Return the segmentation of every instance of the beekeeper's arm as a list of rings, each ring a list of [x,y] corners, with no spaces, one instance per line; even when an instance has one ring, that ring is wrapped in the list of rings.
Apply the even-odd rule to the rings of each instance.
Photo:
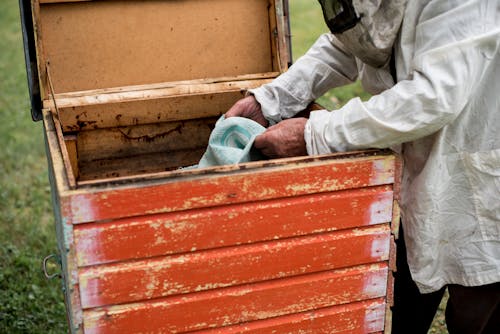
[[[357,98],[351,100],[341,109],[331,113],[324,110],[312,113],[305,127],[305,141],[309,155],[373,147],[385,148],[427,136],[437,131],[457,118],[480,84],[486,64],[493,55],[498,52],[499,29],[492,31],[483,30],[475,17],[469,17],[469,22],[449,11],[440,16],[440,20],[422,23],[417,31],[421,44],[417,46],[412,64],[413,68],[411,79],[401,81],[391,88],[365,102]]]
[[[332,88],[345,85],[353,82],[357,79],[358,73],[355,58],[345,50],[332,34],[323,34],[315,43],[304,56],[298,59],[296,63],[286,72],[281,75],[272,82],[250,91],[251,95],[239,101],[226,113],[226,117],[240,116],[252,119],[265,126],[274,124],[291,117],[304,110],[309,104]]]
[[[460,112],[468,102],[471,95],[475,93],[490,59],[499,52],[499,28],[491,30],[491,26],[481,24],[483,18],[481,13],[474,9],[460,8],[459,15],[453,11],[440,14],[438,21],[434,18],[419,23],[416,30],[417,39],[412,64],[411,78],[399,82],[391,88],[365,102],[357,98],[352,99],[341,109],[331,112],[324,110],[312,112],[306,124],[304,137],[307,153],[311,155],[373,147],[386,148],[432,134],[459,116]],[[299,137],[295,135],[286,138],[286,123],[278,131],[268,131],[260,138],[259,147],[265,147],[268,151],[276,151],[275,146],[283,144],[275,140],[278,134],[282,140],[300,141]],[[321,79],[316,77],[314,82],[299,84],[305,87],[321,87],[315,82]],[[273,109],[269,114],[275,118]],[[283,85],[293,84],[286,81]],[[281,91],[276,88],[271,91]],[[311,96],[318,95],[311,92]]]

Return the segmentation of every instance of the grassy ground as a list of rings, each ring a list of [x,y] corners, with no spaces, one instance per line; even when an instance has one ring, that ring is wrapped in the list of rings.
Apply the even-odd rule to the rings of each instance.
[[[4,0],[0,12],[0,333],[64,333],[66,328],[64,314],[64,303],[59,281],[47,281],[41,271],[41,261],[47,255],[56,252],[55,231],[53,223],[47,174],[47,165],[44,151],[42,125],[31,121],[20,30],[19,12],[16,0]]]
[[[41,262],[46,255],[57,252],[47,173],[47,165],[44,151],[42,125],[31,121],[23,55],[19,15],[17,0],[3,0],[0,12],[0,333],[63,333],[67,331],[61,285],[58,280],[47,281],[42,273]],[[309,0],[290,0],[292,12],[292,29],[295,58],[304,53],[322,31],[326,31],[317,3]],[[357,83],[349,86],[329,92],[320,102],[326,106],[333,108],[338,107],[354,96],[368,97]],[[446,333],[438,319],[431,333]]]

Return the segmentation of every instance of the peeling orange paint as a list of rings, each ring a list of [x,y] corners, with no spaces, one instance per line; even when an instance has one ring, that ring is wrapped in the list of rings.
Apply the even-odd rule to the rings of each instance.
[[[263,333],[292,328],[305,333],[321,333],[322,329],[336,327],[361,332],[365,330],[382,331],[392,293],[392,285],[388,268],[394,256],[391,221],[397,216],[393,190],[394,157],[381,155],[365,157],[354,163],[349,159],[258,170],[250,172],[222,174],[208,178],[188,178],[166,183],[153,182],[139,186],[114,186],[88,191],[66,192],[62,198],[62,214],[72,232],[70,239],[77,265],[72,272],[78,296],[77,308],[81,308],[85,333],[119,333],[126,331],[154,333],[188,331],[220,332],[217,327],[224,326],[222,333],[244,332]],[[369,300],[377,300],[377,306],[369,306]]]
[[[299,276],[285,279],[262,282],[249,285],[200,292],[183,296],[177,296],[149,302],[113,306],[84,312],[85,330],[91,333],[118,333],[126,331],[136,332],[145,331],[152,333],[192,331],[225,325],[233,325],[243,322],[261,320],[324,308],[345,303],[383,297],[385,290],[365,292],[360,288],[370,276],[374,280],[383,280],[387,275],[387,267],[381,264]]]
[[[329,231],[344,228],[389,222],[392,216],[388,209],[392,204],[392,192],[389,187],[384,186],[352,191],[328,193],[282,200],[267,201],[202,210],[125,219],[110,223],[75,225],[75,242],[78,252],[80,265],[88,265],[141,257],[148,257],[190,251],[193,247],[199,250],[214,247],[248,243],[263,240],[269,240]],[[380,208],[380,212],[373,213],[374,208]],[[351,205],[354,200],[357,205]]]
[[[390,227],[386,224],[371,227],[289,239],[212,250],[154,259],[121,263],[105,266],[89,267],[80,271],[80,280],[87,289],[81,291],[82,304],[85,308],[145,299],[162,297],[172,294],[189,293],[202,286],[221,287],[297,275],[307,273],[388,260],[389,254]],[[145,286],[142,293],[135,292],[131,295],[134,286]],[[97,291],[93,286],[99,286],[99,294],[93,295]]]

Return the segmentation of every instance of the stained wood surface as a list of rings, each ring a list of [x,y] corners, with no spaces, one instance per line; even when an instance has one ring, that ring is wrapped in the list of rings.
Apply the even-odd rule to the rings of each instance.
[[[92,129],[194,119],[218,116],[224,113],[238,100],[243,97],[246,90],[268,83],[280,73],[277,72],[222,78],[207,79],[123,87],[59,94],[55,94],[63,131],[76,131]],[[52,100],[44,101],[45,108],[55,108]]]
[[[43,110],[43,118],[45,146],[48,157],[48,173],[52,194],[52,201],[56,223],[55,226],[57,241],[58,251],[60,257],[62,273],[62,285],[64,292],[64,298],[69,329],[77,329],[73,332],[83,331],[82,307],[80,301],[79,290],[77,285],[78,281],[77,271],[76,250],[74,246],[73,235],[73,224],[65,219],[61,212],[61,203],[60,198],[62,193],[69,190],[69,184],[60,146],[52,114],[47,110]]]
[[[79,176],[78,156],[77,149],[77,136],[75,135],[65,135],[63,138],[68,154],[68,156],[73,174],[74,175],[77,180]]]
[[[213,208],[193,210],[181,213],[172,213],[128,218],[105,223],[79,224],[75,227],[74,234],[75,246],[77,250],[79,267],[133,259],[188,252],[206,249],[239,245],[318,233],[391,222],[393,192],[390,185],[370,188],[311,195]]]
[[[170,122],[124,127],[109,128],[79,132],[77,136],[78,143],[77,147],[80,170],[79,181],[112,177],[121,177],[129,175],[138,175],[146,173],[161,172],[197,164],[206,150],[210,134],[215,125],[216,118],[189,120],[178,122]]]
[[[383,225],[378,227],[336,232],[325,234],[258,243],[245,246],[238,246],[179,255],[82,269],[79,274],[82,306],[86,308],[144,300],[176,294],[193,292],[279,278],[388,260],[389,256],[390,232],[388,225]]]
[[[93,0],[40,0],[38,1],[42,4],[59,3],[65,3],[78,2],[91,1],[95,1]]]
[[[311,334],[352,333],[370,333],[381,332],[384,328],[385,303],[384,298],[377,299],[324,308],[316,310],[264,320],[251,322],[233,326],[197,331],[196,334],[226,334],[235,333],[258,334],[292,333]]]
[[[381,155],[347,159],[335,159],[280,167],[258,168],[251,170],[241,170],[234,174],[229,172],[225,175],[213,175],[207,178],[194,176],[156,183],[121,187],[108,187],[70,192],[61,198],[62,214],[73,224],[159,213],[255,201],[348,189],[389,184],[394,182],[395,157],[391,155]]]
[[[72,105],[74,99],[78,99],[76,105],[101,104],[107,102],[119,102],[123,100],[127,97],[131,99],[142,100],[150,98],[155,98],[167,95],[195,95],[203,93],[218,93],[230,90],[244,89],[248,85],[252,85],[253,82],[271,81],[281,73],[279,72],[266,72],[224,77],[207,78],[187,80],[152,83],[137,85],[131,85],[116,87],[110,87],[80,91],[76,91],[60,93],[56,93],[55,97],[61,107],[67,107]],[[172,89],[175,94],[164,94]],[[51,107],[50,101],[44,101],[44,103],[48,103],[48,107]]]
[[[179,122],[170,122],[136,126],[101,129],[90,131],[82,131],[78,133],[78,156],[81,164],[92,161],[102,159],[123,158],[152,153],[160,153],[167,154],[172,151],[187,150],[193,150],[207,147],[209,137],[211,132],[215,126],[216,119],[208,119],[194,120]]]
[[[207,291],[155,300],[150,302],[121,305],[83,311],[85,333],[106,333],[143,332],[155,333],[191,331],[264,319],[323,308],[350,302],[382,297],[386,294],[387,266],[383,263],[318,273],[282,279]]]
[[[80,172],[78,184],[95,181],[102,184],[102,180],[115,180],[121,178],[161,173],[167,171],[172,171],[179,170],[180,167],[185,167],[192,166],[198,163],[206,150],[206,146],[201,148],[194,148],[187,150],[142,154],[127,157],[107,159],[99,159],[91,161],[87,161],[80,166]]]
[[[206,94],[195,95],[165,96],[156,99],[136,100],[126,97],[120,102],[108,102],[100,104],[92,104],[59,108],[64,131],[77,131],[107,128],[112,128],[135,125],[189,120],[202,118],[217,117],[227,112],[233,104],[244,96],[242,89],[233,92]],[[76,105],[77,101],[75,97],[72,102]]]
[[[45,58],[40,64],[50,61],[56,93],[132,85],[205,78],[279,71],[273,68],[272,39],[272,28],[268,8],[269,0],[152,1],[122,1],[95,1],[64,3],[40,4],[40,42],[43,46]]]

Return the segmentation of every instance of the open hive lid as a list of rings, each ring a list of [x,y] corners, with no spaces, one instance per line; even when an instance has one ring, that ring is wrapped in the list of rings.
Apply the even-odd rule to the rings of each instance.
[[[71,97],[95,96],[101,93],[115,93],[156,89],[178,85],[188,86],[192,83],[236,82],[275,77],[287,69],[290,61],[288,19],[286,15],[287,1],[279,0],[33,0],[20,0],[28,78],[34,119],[40,119],[41,109],[54,106],[52,96],[63,105],[71,104]],[[242,88],[248,88],[248,81]]]

